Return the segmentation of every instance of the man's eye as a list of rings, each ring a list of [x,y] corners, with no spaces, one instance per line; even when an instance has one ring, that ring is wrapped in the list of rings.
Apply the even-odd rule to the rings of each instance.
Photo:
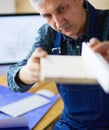
[[[51,14],[46,14],[42,15],[45,19],[50,19],[52,17]]]
[[[59,8],[58,8],[57,12],[60,13],[65,13],[67,11],[68,7],[68,5],[64,5],[62,6]]]

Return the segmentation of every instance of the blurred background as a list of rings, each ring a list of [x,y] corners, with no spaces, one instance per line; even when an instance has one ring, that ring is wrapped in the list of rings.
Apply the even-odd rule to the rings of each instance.
[[[0,0],[0,14],[7,13],[35,13],[35,11],[31,6],[29,2],[29,0]],[[89,0],[89,2],[91,2],[96,8],[105,9],[109,9],[109,0]]]
[[[7,64],[16,62],[20,60],[26,56],[33,44],[34,43],[37,32],[40,26],[45,23],[45,22],[40,15],[36,14],[37,13],[34,8],[33,8],[29,2],[29,0],[0,0],[0,41],[2,45],[1,47],[0,45],[0,53],[1,51],[2,55],[0,55],[0,64]],[[94,7],[100,9],[109,9],[109,0],[89,0]],[[25,50],[21,48],[24,48],[25,45]]]

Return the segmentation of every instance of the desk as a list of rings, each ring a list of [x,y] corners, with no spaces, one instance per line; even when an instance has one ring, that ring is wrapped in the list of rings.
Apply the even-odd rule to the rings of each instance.
[[[63,101],[62,103],[61,97],[54,105],[46,114],[41,120],[33,129],[34,130],[43,130],[45,129],[55,121],[58,119],[62,111],[63,105]],[[36,85],[29,90],[29,91],[34,93],[35,92],[40,89],[48,89],[52,91],[56,94],[58,93],[56,86],[54,82],[43,82],[39,83],[38,85]],[[0,76],[0,84],[5,85],[7,85],[6,78],[6,76]]]

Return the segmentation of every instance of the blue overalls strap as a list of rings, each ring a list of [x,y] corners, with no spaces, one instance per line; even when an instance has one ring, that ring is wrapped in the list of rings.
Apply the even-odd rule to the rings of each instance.
[[[109,16],[108,18],[108,34],[109,32]]]
[[[61,46],[60,48],[61,40],[61,33],[57,32],[56,34],[56,38],[54,44],[54,48],[52,48],[52,51],[54,55],[59,55],[61,52]]]
[[[93,37],[98,38],[98,23],[96,10],[92,7],[92,6],[89,2],[88,7],[90,20],[89,23],[89,33],[88,31],[89,35],[89,39]]]

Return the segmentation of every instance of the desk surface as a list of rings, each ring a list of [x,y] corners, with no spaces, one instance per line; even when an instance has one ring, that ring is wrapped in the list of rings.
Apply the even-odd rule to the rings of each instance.
[[[53,106],[46,114],[41,120],[34,128],[33,130],[43,130],[53,123],[56,119],[58,119],[62,111],[63,105],[63,101],[62,103],[61,97]],[[39,83],[38,85],[36,85],[30,89],[30,92],[35,92],[40,89],[48,89],[52,91],[56,94],[58,93],[56,86],[54,82],[43,82]],[[7,86],[6,77],[7,76],[0,76],[0,84],[3,85]]]

